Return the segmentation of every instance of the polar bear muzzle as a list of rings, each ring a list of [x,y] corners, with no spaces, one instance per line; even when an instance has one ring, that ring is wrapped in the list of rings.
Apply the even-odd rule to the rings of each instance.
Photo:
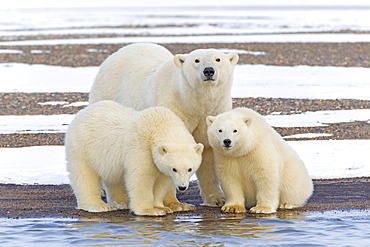
[[[224,139],[223,142],[224,145],[222,146],[227,149],[233,147],[231,146],[232,142],[230,139]]]
[[[206,67],[203,71],[203,73],[206,78],[205,77],[204,81],[214,81],[215,79],[214,80],[215,70],[211,67]]]
[[[187,188],[186,186],[178,186],[178,190],[180,191],[184,191],[188,189]]]

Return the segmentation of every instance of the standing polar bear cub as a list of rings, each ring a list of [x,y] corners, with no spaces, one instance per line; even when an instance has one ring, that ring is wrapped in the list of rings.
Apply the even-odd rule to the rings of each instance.
[[[102,101],[91,105],[78,113],[67,130],[65,143],[66,149],[67,168],[71,184],[77,199],[78,208],[92,212],[110,211],[116,208],[124,209],[129,208],[137,215],[159,216],[176,211],[184,211],[193,209],[192,205],[176,202],[169,205],[164,204],[164,198],[167,192],[175,186],[180,190],[187,190],[189,183],[189,179],[200,166],[203,144],[197,144],[186,128],[181,119],[168,109],[161,107],[153,107],[139,112],[112,101]],[[108,204],[101,199],[101,184],[103,184],[107,197]]]
[[[311,195],[313,191],[313,184],[303,163],[297,154],[265,120],[261,115],[247,108],[237,108],[214,117],[207,116],[208,134],[209,142],[214,149],[216,164],[216,172],[226,197],[226,204],[221,208],[223,212],[237,213],[246,212],[246,206],[253,213],[274,213],[278,207],[288,209],[303,206]]]
[[[89,102],[93,103],[103,100],[112,100],[140,111],[151,106],[162,106],[170,109],[183,120],[186,126],[197,142],[204,144],[204,148],[202,164],[197,173],[204,205],[214,206],[223,204],[224,199],[215,173],[212,149],[208,146],[207,129],[205,118],[209,115],[217,115],[232,108],[231,90],[234,68],[238,61],[238,55],[234,53],[227,54],[215,49],[203,49],[195,50],[188,54],[178,54],[174,56],[165,48],[156,44],[139,43],[124,47],[107,58],[102,64],[90,92]],[[174,193],[170,193],[166,201],[175,201]]]

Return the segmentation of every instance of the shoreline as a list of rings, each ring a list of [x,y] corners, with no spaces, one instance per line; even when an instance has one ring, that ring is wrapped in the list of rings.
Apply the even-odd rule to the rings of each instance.
[[[16,219],[39,218],[69,218],[76,219],[80,218],[91,219],[97,218],[108,219],[123,219],[134,216],[129,210],[121,210],[99,213],[91,213],[84,211],[75,209],[77,204],[71,188],[69,184],[57,185],[28,185],[6,184],[0,184],[0,218]],[[314,193],[304,207],[288,210],[278,209],[277,213],[271,215],[283,215],[300,214],[306,212],[319,212],[343,210],[343,211],[358,210],[370,210],[370,177],[363,177],[359,178],[323,179],[314,179]],[[182,202],[190,203],[196,206],[195,211],[181,212],[177,212],[173,214],[168,214],[162,218],[179,216],[194,217],[226,217],[230,216],[249,217],[269,216],[265,214],[252,214],[248,213],[238,214],[230,214],[222,213],[219,207],[208,207],[200,205],[202,201],[199,193],[199,189],[196,181],[192,181],[187,191],[177,193],[178,199]]]

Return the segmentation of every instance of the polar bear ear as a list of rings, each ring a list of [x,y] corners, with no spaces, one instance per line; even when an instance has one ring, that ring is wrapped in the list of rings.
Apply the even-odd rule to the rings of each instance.
[[[252,122],[252,119],[249,117],[243,117],[242,120],[247,124],[245,125],[250,126]]]
[[[231,64],[234,66],[236,65],[239,59],[239,56],[235,53],[231,53],[227,54],[227,55],[229,59]]]
[[[168,152],[168,147],[164,145],[163,145],[158,148],[158,152],[162,155],[164,155],[168,153],[169,151]]]
[[[201,155],[204,149],[204,145],[200,143],[199,143],[194,146],[194,147],[197,154]]]
[[[206,119],[206,123],[208,127],[213,123],[216,118],[217,117],[211,116],[207,116]]]
[[[175,65],[179,68],[181,68],[184,62],[185,62],[186,56],[187,55],[178,54],[174,56],[174,61]]]

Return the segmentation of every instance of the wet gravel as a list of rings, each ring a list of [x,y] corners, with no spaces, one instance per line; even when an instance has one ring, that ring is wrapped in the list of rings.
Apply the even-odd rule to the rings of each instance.
[[[187,53],[195,49],[206,48],[216,48],[239,49],[249,51],[265,52],[265,55],[240,54],[239,64],[259,64],[283,66],[303,65],[318,66],[333,66],[356,67],[370,67],[370,43],[356,42],[358,43],[226,43],[173,44],[161,44],[175,54],[182,54]],[[87,45],[41,45],[19,46],[1,46],[0,42],[0,49],[4,49],[19,50],[24,52],[17,54],[0,54],[0,62],[6,63],[17,62],[31,64],[44,64],[77,67],[84,66],[99,66],[103,60],[111,54],[127,44],[109,44]],[[44,51],[41,53],[34,53],[35,49],[37,51]],[[44,39],[49,37],[38,37]]]
[[[127,210],[119,210],[110,212],[98,213],[91,213],[75,209],[77,204],[70,185],[28,185],[0,184],[0,217],[11,218],[41,218],[46,217],[91,218],[123,218],[133,215]],[[314,180],[315,192],[304,207],[291,210],[278,210],[277,215],[292,214],[297,214],[309,211],[346,210],[356,209],[359,210],[366,210],[370,208],[370,178],[356,178],[354,179],[344,179]],[[164,217],[174,217],[179,214],[190,217],[199,216],[210,216],[219,217],[223,215],[218,207],[206,207],[200,205],[202,201],[199,193],[199,189],[196,182],[192,182],[189,188],[186,192],[178,192],[177,198],[181,201],[196,205],[195,211],[181,212],[170,214]],[[233,214],[228,214],[228,216],[233,216]]]

